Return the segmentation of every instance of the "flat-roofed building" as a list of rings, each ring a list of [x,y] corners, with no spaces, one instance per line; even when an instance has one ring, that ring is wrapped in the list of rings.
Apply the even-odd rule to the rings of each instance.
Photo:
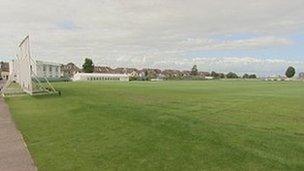
[[[126,74],[115,74],[97,73],[76,73],[73,78],[73,81],[129,81],[129,76]]]

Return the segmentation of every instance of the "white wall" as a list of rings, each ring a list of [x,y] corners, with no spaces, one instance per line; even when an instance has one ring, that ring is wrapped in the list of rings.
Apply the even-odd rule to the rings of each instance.
[[[60,67],[60,65],[51,64],[39,62],[37,62],[34,72],[36,73],[37,77],[41,77],[54,78],[60,78],[61,74]]]
[[[73,81],[129,81],[129,76],[125,74],[111,74],[93,73],[76,73],[73,78]]]

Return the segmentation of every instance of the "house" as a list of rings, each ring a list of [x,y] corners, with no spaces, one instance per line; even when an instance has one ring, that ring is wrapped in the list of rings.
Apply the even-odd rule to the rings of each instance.
[[[65,65],[61,65],[60,69],[61,71],[61,76],[64,77],[72,78],[76,73],[81,72],[81,69],[77,67],[74,63],[69,63]]]
[[[137,71],[138,72],[134,71],[133,71],[127,75],[129,75],[129,76],[134,78],[139,77],[139,72]]]
[[[1,74],[0,77],[1,78],[5,80],[8,80],[9,78],[9,72],[7,71],[0,71]]]
[[[200,75],[204,77],[211,76],[211,73],[209,72],[199,72],[199,76]],[[223,73],[218,73],[221,75]]]
[[[0,78],[7,80],[9,79],[9,63],[7,62],[0,62]]]
[[[151,78],[156,78],[163,72],[159,69],[155,69],[145,68],[139,71],[139,76],[142,77],[146,77],[144,76]]]
[[[300,72],[302,73],[299,73],[299,79],[304,80],[304,72]]]
[[[163,75],[167,78],[178,78],[183,76],[184,74],[184,73],[178,70],[174,70],[168,69],[163,71],[162,70],[162,75]]]
[[[94,73],[115,73],[115,72],[112,68],[105,66],[95,66],[94,69]]]
[[[188,71],[184,70],[183,72],[182,70],[182,75],[183,77],[187,77],[191,76],[191,71]]]

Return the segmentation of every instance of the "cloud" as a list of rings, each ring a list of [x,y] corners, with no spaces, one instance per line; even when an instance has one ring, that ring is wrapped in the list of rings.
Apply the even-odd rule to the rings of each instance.
[[[304,19],[303,0],[284,1],[272,0],[236,0],[226,1],[204,0],[194,0],[187,2],[183,0],[102,0],[67,0],[63,1],[31,0],[24,1],[20,0],[2,0],[0,10],[0,56],[15,56],[17,45],[24,36],[30,33],[32,53],[34,57],[44,60],[66,63],[72,61],[80,64],[84,57],[92,57],[97,63],[105,65],[126,65],[139,67],[157,64],[164,66],[180,67],[189,59],[183,55],[190,51],[240,50],[255,50],[276,47],[292,46],[295,42],[289,39],[287,35],[304,30]],[[215,39],[211,37],[223,37],[235,34],[256,35],[250,38],[242,38],[235,40]],[[169,62],[164,61],[171,61],[174,65]]]
[[[57,25],[59,29],[66,30],[72,30],[76,29],[75,23],[71,20],[62,20],[64,21],[60,21],[57,23],[55,24]]]
[[[186,41],[182,41],[179,46],[183,48],[185,51],[188,50],[236,50],[234,49],[243,50],[265,48],[269,47],[278,46],[291,45],[293,42],[290,40],[282,38],[270,37],[258,37],[256,38],[246,39],[236,40],[232,40],[220,41],[212,39],[204,39],[206,40],[198,39],[187,39]]]

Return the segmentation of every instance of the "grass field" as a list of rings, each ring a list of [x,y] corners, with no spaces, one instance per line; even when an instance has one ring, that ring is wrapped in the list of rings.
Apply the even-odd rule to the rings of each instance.
[[[5,99],[9,105],[14,118],[25,139],[33,157],[40,170],[203,170],[304,170],[304,82],[270,82],[248,81],[201,81],[193,82],[173,81],[171,82],[136,82],[122,83],[106,82],[54,83],[55,87],[62,91],[62,96],[28,97],[17,97]]]

